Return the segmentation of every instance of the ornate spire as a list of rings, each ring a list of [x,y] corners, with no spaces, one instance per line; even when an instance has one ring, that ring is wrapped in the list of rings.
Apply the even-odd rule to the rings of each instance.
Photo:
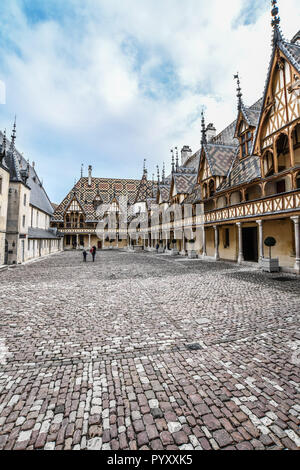
[[[155,176],[153,172],[152,177],[152,198],[154,198],[154,192],[155,180]]]
[[[145,159],[144,158],[143,169],[143,177],[147,177],[145,178],[147,179],[148,172],[146,168],[146,164],[147,160]]]
[[[204,113],[203,109],[201,115],[202,116],[201,123],[201,134],[202,136],[201,140],[201,144],[203,145],[207,143],[206,130],[204,114]]]
[[[162,184],[165,184],[165,163],[163,163],[162,179]]]
[[[81,179],[83,176],[84,165],[82,163],[81,168]]]
[[[171,149],[172,161],[172,175],[175,171],[175,164],[174,153],[173,149]]]
[[[179,168],[179,158],[178,151],[178,147],[175,147],[176,153],[176,172],[178,172]]]
[[[160,174],[159,167],[157,164],[157,179],[159,185],[160,183]]]
[[[279,13],[279,9],[277,6],[277,0],[271,0],[272,7],[273,7],[271,12],[272,18],[271,24],[273,28],[273,42],[274,46],[278,41],[283,40],[282,35],[280,28],[280,18],[278,14]]]
[[[243,104],[242,99],[242,92],[241,88],[240,83],[239,73],[238,72],[235,76],[234,74],[234,79],[238,80],[237,81],[237,90],[238,106],[238,110],[241,110],[242,104]]]
[[[16,131],[16,115],[15,118],[12,132],[11,139],[11,143],[10,147],[12,151],[13,150],[15,149]]]

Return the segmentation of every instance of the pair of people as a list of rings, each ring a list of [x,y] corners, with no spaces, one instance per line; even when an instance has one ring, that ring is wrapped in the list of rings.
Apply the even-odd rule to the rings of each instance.
[[[94,245],[90,250],[91,255],[92,253],[93,262],[95,262],[96,251],[97,251],[96,247]],[[83,258],[85,263],[87,260],[87,254],[88,254],[86,250],[84,248],[83,254]]]

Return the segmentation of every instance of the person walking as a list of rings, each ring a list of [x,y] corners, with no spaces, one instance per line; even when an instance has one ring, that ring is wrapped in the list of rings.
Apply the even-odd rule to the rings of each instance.
[[[85,263],[87,260],[87,252],[84,248],[83,253],[83,259]]]
[[[96,250],[97,252],[97,250],[95,246],[93,246],[91,250],[92,258],[93,258],[93,262],[95,262]]]

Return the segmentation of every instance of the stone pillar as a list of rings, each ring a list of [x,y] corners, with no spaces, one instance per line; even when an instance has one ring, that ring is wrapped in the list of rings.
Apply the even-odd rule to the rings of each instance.
[[[300,217],[298,216],[294,216],[296,217],[291,217],[291,221],[292,220],[294,224],[295,244],[295,253],[296,251],[295,265],[294,267],[298,274],[300,274],[300,236],[299,225]]]
[[[76,238],[77,242],[76,240],[77,245],[76,248],[79,249],[80,248],[79,245],[79,236],[77,233]]]
[[[203,224],[203,230],[202,234],[203,238],[203,252],[202,256],[205,257],[207,256],[206,241],[206,236],[205,227]]]
[[[91,235],[89,234],[88,238],[89,236],[89,243],[88,241],[89,245],[89,248],[91,248]]]
[[[214,227],[215,233],[215,260],[218,261],[220,260],[219,251],[219,233],[218,226],[215,225]]]
[[[257,220],[256,223],[258,224],[259,228],[259,259],[260,263],[261,261],[264,257],[264,248],[263,231],[263,221],[261,220]]]
[[[238,231],[238,263],[241,264],[244,260],[243,249],[243,245],[242,228],[242,223],[237,223]]]

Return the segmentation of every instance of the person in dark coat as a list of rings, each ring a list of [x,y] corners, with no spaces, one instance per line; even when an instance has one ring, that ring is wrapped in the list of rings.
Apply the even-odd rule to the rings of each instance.
[[[93,246],[91,250],[92,258],[93,258],[93,262],[95,262],[96,250],[97,252],[97,250],[95,246]]]
[[[85,249],[83,252],[83,259],[85,263],[87,260],[87,252]]]
[[[158,253],[159,248],[159,244],[157,244],[156,247],[156,252]]]

